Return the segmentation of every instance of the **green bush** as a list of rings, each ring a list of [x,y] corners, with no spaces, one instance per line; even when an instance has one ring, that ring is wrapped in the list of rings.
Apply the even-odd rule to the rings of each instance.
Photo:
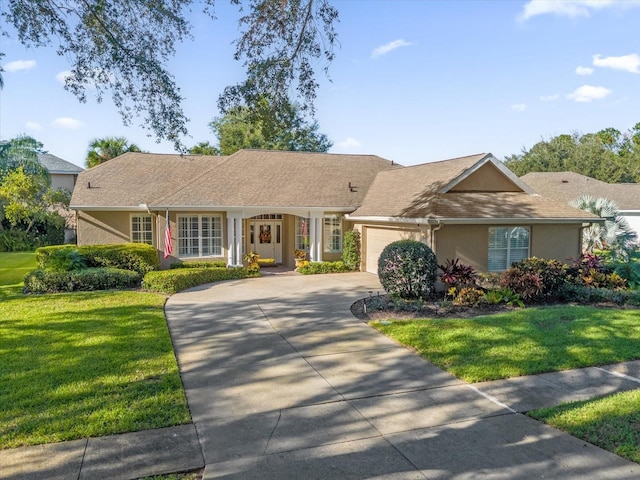
[[[205,261],[183,262],[175,262],[170,265],[170,269],[198,268],[226,268],[227,266],[226,262],[218,260],[216,261],[211,261],[209,262]]]
[[[634,291],[599,288],[590,287],[585,285],[581,285],[567,284],[562,287],[560,293],[561,298],[567,302],[573,302],[581,304],[604,303],[611,303],[619,305],[626,305],[640,306],[640,292]]]
[[[356,271],[360,269],[361,259],[361,236],[359,231],[355,230],[351,230],[344,233],[342,260],[347,269],[352,271]]]
[[[43,217],[34,222],[29,231],[27,231],[28,225],[21,224],[15,227],[11,227],[7,224],[3,225],[5,229],[0,228],[0,252],[32,251],[39,247],[50,245],[60,244],[64,242],[64,235],[65,223],[64,218],[54,212],[49,212]]]
[[[40,269],[49,270],[50,257],[60,251],[77,250],[80,255],[86,259],[86,264],[88,268],[101,267],[108,267],[127,270],[131,270],[143,275],[150,271],[159,269],[159,261],[157,252],[153,246],[141,243],[127,243],[125,244],[87,245],[86,246],[60,245],[38,248],[36,252],[36,258]]]
[[[23,230],[17,229],[5,229],[0,232],[0,252],[17,252],[30,251],[36,248],[35,241],[29,233]]]
[[[66,249],[58,249],[53,251],[48,257],[46,271],[61,272],[77,270],[87,268],[87,262],[85,257],[79,253],[78,248]]]
[[[334,273],[343,273],[351,270],[345,265],[343,261],[336,261],[334,262],[308,262],[301,266],[296,270],[303,275],[319,274]]]
[[[24,293],[48,293],[101,290],[137,287],[140,283],[140,275],[134,271],[111,268],[87,268],[87,269],[63,272],[55,272],[38,269],[26,274],[24,282]]]
[[[148,273],[144,276],[142,284],[144,289],[150,291],[171,294],[193,287],[205,284],[228,280],[245,278],[256,275],[245,268],[189,268],[187,269],[177,269],[161,271],[153,271]]]
[[[477,306],[482,302],[485,294],[483,290],[477,288],[469,287],[465,287],[460,290],[455,297],[453,301],[453,305]]]
[[[386,246],[380,256],[378,262],[378,275],[381,283],[386,292],[391,295],[397,295],[404,299],[419,298],[427,298],[434,292],[437,278],[437,259],[432,250],[426,245],[420,242],[412,240],[400,240]]]
[[[531,292],[526,292],[528,296],[522,296],[530,301],[541,301],[555,299],[558,295],[559,289],[570,280],[568,266],[554,259],[544,259],[535,257],[531,257],[521,261],[513,263],[510,270],[513,270],[511,274],[512,279],[528,274],[536,276],[540,279],[540,291],[534,295],[530,295]],[[511,286],[503,283],[503,286],[512,288],[516,293],[523,294]]]

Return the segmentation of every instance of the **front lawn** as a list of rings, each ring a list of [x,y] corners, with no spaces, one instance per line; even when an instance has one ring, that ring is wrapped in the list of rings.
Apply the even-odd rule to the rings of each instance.
[[[163,312],[164,297],[156,294],[126,291],[83,292],[68,294],[23,296],[5,260],[9,254],[0,254],[0,264],[4,270],[0,278],[0,327],[0,449],[176,425],[189,422],[190,417]]]
[[[568,403],[555,407],[528,412],[528,415],[591,443],[632,461],[640,463],[640,390],[633,390],[594,400]]]
[[[37,268],[34,252],[2,252],[0,255],[0,286],[18,285],[22,283],[26,273]]]
[[[423,357],[467,382],[475,382],[626,361],[640,358],[640,310],[589,307],[585,306],[554,306],[521,309],[510,312],[467,319],[440,319],[394,320],[370,323],[373,327],[401,343],[414,349]]]

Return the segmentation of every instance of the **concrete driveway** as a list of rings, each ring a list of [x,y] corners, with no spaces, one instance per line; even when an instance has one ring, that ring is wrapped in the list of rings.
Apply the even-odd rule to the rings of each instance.
[[[523,416],[438,368],[351,316],[349,308],[354,301],[382,290],[376,276],[363,273],[309,276],[279,275],[220,283],[173,295],[165,308],[191,412],[201,443],[206,464],[205,479],[442,479],[446,478],[527,479],[640,479],[640,466]]]

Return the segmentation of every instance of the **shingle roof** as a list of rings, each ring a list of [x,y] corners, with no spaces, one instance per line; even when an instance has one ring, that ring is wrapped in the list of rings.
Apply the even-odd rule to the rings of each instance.
[[[76,165],[51,154],[45,153],[47,154],[38,154],[38,159],[43,166],[48,170],[50,174],[78,174],[85,170],[84,169]]]
[[[71,207],[137,207],[142,204],[149,205],[158,199],[168,195],[195,177],[224,161],[225,157],[153,154],[141,153],[127,153],[85,171],[79,175],[71,200]]]
[[[86,171],[80,176],[72,200],[72,207],[79,207],[136,206],[143,204],[158,208],[175,207],[259,206],[278,207],[317,207],[355,208],[361,203],[367,189],[379,171],[394,168],[393,162],[371,155],[349,155],[253,150],[242,150],[229,157],[165,155],[129,153]],[[85,187],[89,182],[92,188]]]
[[[593,197],[603,197],[615,201],[620,210],[640,210],[640,184],[611,184],[586,176],[572,172],[532,172],[521,177],[523,181],[529,185],[537,192],[544,196],[567,204],[583,195],[589,195]]]
[[[489,162],[498,165],[496,160],[489,154],[480,154],[471,156],[431,163],[380,173],[369,190],[362,206],[352,213],[352,217],[371,217],[453,219],[516,219],[521,218],[554,219],[588,219],[597,217],[564,204],[519,190],[525,190],[528,186],[515,183],[513,191],[467,192],[449,191],[448,186]]]

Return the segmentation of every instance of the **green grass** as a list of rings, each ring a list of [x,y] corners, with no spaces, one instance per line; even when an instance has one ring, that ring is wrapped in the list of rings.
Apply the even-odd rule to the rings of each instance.
[[[520,309],[512,312],[467,319],[423,319],[407,321],[393,321],[388,325],[377,322],[370,325],[403,344],[413,348],[423,357],[467,382],[474,382],[620,362],[640,358],[640,310],[624,310],[577,306],[557,306]]]
[[[20,292],[20,285],[13,284],[17,277],[5,262],[8,254],[0,254],[3,271],[0,277],[0,290],[0,449],[176,425],[189,422],[190,418],[163,311],[164,297],[156,294],[127,291],[82,292],[78,293],[24,296]]]
[[[34,252],[26,252],[6,253],[4,252],[0,254],[0,286],[16,286],[22,283],[26,273],[37,268]]]
[[[568,403],[555,407],[529,412],[528,415],[552,426],[632,461],[640,463],[640,390],[633,390],[594,400]]]

